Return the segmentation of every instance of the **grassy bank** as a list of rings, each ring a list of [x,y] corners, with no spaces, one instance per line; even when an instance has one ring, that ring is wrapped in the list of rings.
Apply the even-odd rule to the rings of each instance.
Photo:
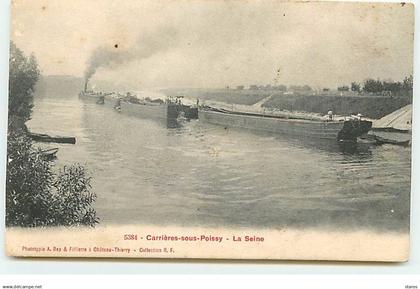
[[[183,95],[191,97],[198,98],[202,101],[211,100],[224,102],[230,104],[252,105],[265,98],[271,95],[271,98],[264,103],[263,107],[280,109],[292,111],[302,111],[325,114],[331,109],[335,114],[348,115],[355,113],[360,113],[366,117],[375,118],[380,118],[412,102],[410,97],[400,97],[361,95],[354,93],[348,92],[343,95],[334,94],[334,92],[330,92],[322,95],[302,94],[283,94],[282,92],[273,90],[246,90],[224,89],[179,89],[177,90],[165,90],[164,92],[169,95]]]
[[[403,97],[375,96],[342,96],[320,95],[276,95],[263,104],[263,107],[291,110],[304,111],[326,114],[331,109],[334,113],[334,114],[347,115],[354,113],[360,113],[364,116],[377,119],[382,117],[412,102],[410,98]]]

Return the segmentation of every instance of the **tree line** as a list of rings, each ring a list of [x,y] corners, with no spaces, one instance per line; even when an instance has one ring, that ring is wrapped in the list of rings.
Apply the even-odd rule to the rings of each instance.
[[[409,75],[411,76],[405,77],[403,81],[382,81],[379,79],[367,79],[362,83],[352,82],[350,86],[344,85],[337,88],[338,91],[350,91],[359,93],[378,94],[382,95],[399,96],[412,96],[413,90],[413,75]]]
[[[411,75],[406,77],[401,81],[388,81],[377,79],[377,80],[370,78],[361,83],[357,82],[353,82],[349,85],[344,85],[337,87],[337,90],[341,92],[346,92],[350,91],[362,94],[388,95],[391,96],[405,96],[412,97],[413,89],[413,76]],[[307,85],[292,85],[288,87],[285,85],[250,85],[248,90],[276,90],[284,92],[288,91],[304,93],[313,91],[313,88]],[[246,86],[240,85],[235,88],[238,90],[244,90]],[[328,88],[323,88],[322,91],[326,92],[331,90]]]

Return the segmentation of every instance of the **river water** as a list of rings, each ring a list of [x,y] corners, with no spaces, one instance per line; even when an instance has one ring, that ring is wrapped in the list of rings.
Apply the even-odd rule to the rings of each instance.
[[[57,144],[39,144],[44,147],[59,147],[58,158],[55,163],[58,168],[66,164],[78,163],[86,165],[92,177],[92,189],[98,196],[95,206],[102,225],[117,224],[134,224],[200,226],[219,226],[241,228],[321,228],[343,230],[367,229],[377,231],[390,231],[407,232],[409,225],[410,176],[411,148],[386,145],[375,147],[362,146],[350,151],[342,151],[335,145],[309,144],[282,138],[277,135],[264,135],[242,130],[230,129],[192,121],[177,129],[168,129],[160,123],[119,113],[105,106],[74,97],[63,98],[42,97],[36,98],[32,120],[27,124],[32,131],[52,134],[77,136],[77,145]]]

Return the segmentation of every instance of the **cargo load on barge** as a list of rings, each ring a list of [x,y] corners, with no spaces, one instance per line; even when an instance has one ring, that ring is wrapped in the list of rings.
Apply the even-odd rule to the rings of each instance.
[[[255,112],[223,109],[206,106],[201,106],[198,113],[200,121],[227,127],[241,128],[280,134],[297,138],[304,138],[330,140],[341,142],[357,142],[357,138],[367,133],[372,128],[372,122],[367,120],[363,120],[360,115],[356,116],[335,118],[330,111],[326,117],[315,117],[310,115],[296,114],[289,112],[280,113],[268,112],[261,113]]]

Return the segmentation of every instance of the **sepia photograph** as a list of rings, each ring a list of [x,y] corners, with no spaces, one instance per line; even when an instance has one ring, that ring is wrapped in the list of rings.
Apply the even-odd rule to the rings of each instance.
[[[48,257],[95,257],[316,260],[405,262],[409,259],[413,80],[414,5],[409,3],[329,2],[307,1],[286,2],[270,0],[248,1],[187,0],[165,1],[102,1],[13,0],[11,6],[8,105],[6,193],[6,254],[13,256]]]

